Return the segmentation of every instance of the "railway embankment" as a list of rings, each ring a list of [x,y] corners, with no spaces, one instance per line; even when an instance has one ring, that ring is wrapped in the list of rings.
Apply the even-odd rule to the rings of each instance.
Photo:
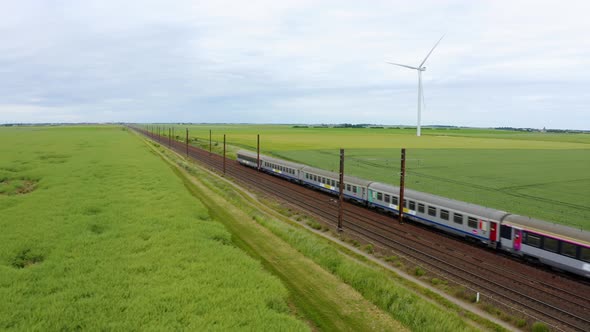
[[[293,303],[306,318],[317,326],[358,330],[360,324],[368,319],[371,326],[387,323],[388,319],[395,319],[411,330],[445,330],[449,331],[485,329],[502,330],[507,328],[479,316],[428,289],[407,281],[349,248],[317,236],[295,221],[289,220],[269,208],[267,202],[260,202],[228,181],[161,147],[151,144],[175,169],[191,192],[207,205],[211,214],[217,214],[217,219],[222,220],[231,233],[234,243],[262,262],[266,268],[281,278],[291,292]],[[337,322],[324,322],[328,317],[339,317]],[[325,283],[323,291],[316,288]],[[342,317],[349,317],[353,320],[343,320]],[[341,322],[345,325],[332,325]]]

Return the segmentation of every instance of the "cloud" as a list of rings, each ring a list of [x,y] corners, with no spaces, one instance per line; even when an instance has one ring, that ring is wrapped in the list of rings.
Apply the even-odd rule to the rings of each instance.
[[[4,4],[0,19],[0,101],[8,106],[0,108],[0,122],[36,122],[41,116],[59,121],[150,121],[241,122],[348,122],[410,124],[415,122],[417,76],[413,71],[387,65],[385,60],[418,65],[441,34],[447,34],[427,63],[424,78],[426,105],[423,122],[481,126],[501,125],[531,127],[590,128],[587,112],[590,69],[590,42],[586,35],[590,24],[585,18],[589,5],[583,1],[571,1],[566,7],[555,1],[506,1],[484,2],[458,1],[421,1],[411,4],[401,1],[376,1],[369,3],[338,1],[178,1],[62,1],[49,3],[27,0]]]

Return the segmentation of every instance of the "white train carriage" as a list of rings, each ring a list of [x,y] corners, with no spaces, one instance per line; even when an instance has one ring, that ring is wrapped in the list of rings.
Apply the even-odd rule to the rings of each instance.
[[[257,154],[246,150],[239,150],[237,153],[237,159],[240,164],[255,168],[257,168],[258,164]]]
[[[299,181],[299,172],[304,166],[304,165],[275,158],[263,155],[260,155],[260,168],[264,171],[294,181]],[[257,167],[257,155],[256,153],[244,150],[240,150],[237,154],[238,163],[239,162],[244,165],[255,168]]]
[[[404,213],[407,218],[444,231],[477,240],[495,247],[499,240],[500,221],[508,213],[468,203],[407,189],[404,192]],[[399,187],[378,183],[372,183],[369,187],[368,201],[370,206],[393,212],[399,214]]]
[[[526,258],[535,260],[551,266],[585,276],[590,278],[590,232],[565,226],[527,217],[512,214],[506,216],[502,222],[501,231],[501,249]]]
[[[339,173],[332,172],[316,168],[306,166],[300,170],[300,181],[312,187],[334,194],[339,194]],[[353,200],[365,204],[367,199],[367,188],[371,181],[361,179],[344,175],[344,183],[343,194],[346,199]]]
[[[478,240],[491,246],[529,259],[533,259],[553,267],[590,278],[590,232],[517,215],[513,215],[506,212],[416,191],[406,188],[402,205],[407,218],[447,232]],[[260,155],[261,169],[269,173],[338,195],[339,189],[339,174],[279,159]],[[348,176],[344,176],[344,195],[348,199],[357,201],[375,208],[399,213],[399,187],[370,181]],[[241,150],[237,154],[239,163],[253,168],[257,167],[257,153]]]

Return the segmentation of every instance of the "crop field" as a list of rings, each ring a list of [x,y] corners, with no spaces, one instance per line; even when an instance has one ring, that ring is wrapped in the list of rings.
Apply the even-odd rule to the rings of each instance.
[[[261,153],[295,161],[330,170],[338,170],[339,148],[344,148],[346,156],[345,173],[364,178],[399,185],[400,148],[407,147],[407,173],[406,184],[410,188],[528,216],[590,230],[590,134],[527,133],[523,132],[477,129],[424,129],[422,138],[415,137],[415,129],[382,128],[370,129],[336,128],[295,128],[291,126],[265,125],[190,125],[189,130],[192,143],[207,146],[210,130],[218,152],[223,133],[227,135],[227,143],[237,148],[256,149],[256,134],[261,134]],[[183,140],[186,126],[175,125],[175,136]],[[170,125],[159,125],[166,128]]]
[[[211,219],[205,206],[190,194],[172,170],[141,141],[120,127],[31,127],[0,129],[0,296],[0,330],[229,330],[239,328],[249,330],[285,331],[308,330],[307,325],[293,315],[287,303],[288,291],[280,280],[265,270],[262,265],[231,244],[231,234],[218,222]]]

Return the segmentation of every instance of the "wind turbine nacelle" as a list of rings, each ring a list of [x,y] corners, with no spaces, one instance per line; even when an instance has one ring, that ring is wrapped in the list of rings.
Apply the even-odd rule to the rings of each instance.
[[[418,69],[421,71],[425,71],[426,69],[426,67],[422,67]]]

